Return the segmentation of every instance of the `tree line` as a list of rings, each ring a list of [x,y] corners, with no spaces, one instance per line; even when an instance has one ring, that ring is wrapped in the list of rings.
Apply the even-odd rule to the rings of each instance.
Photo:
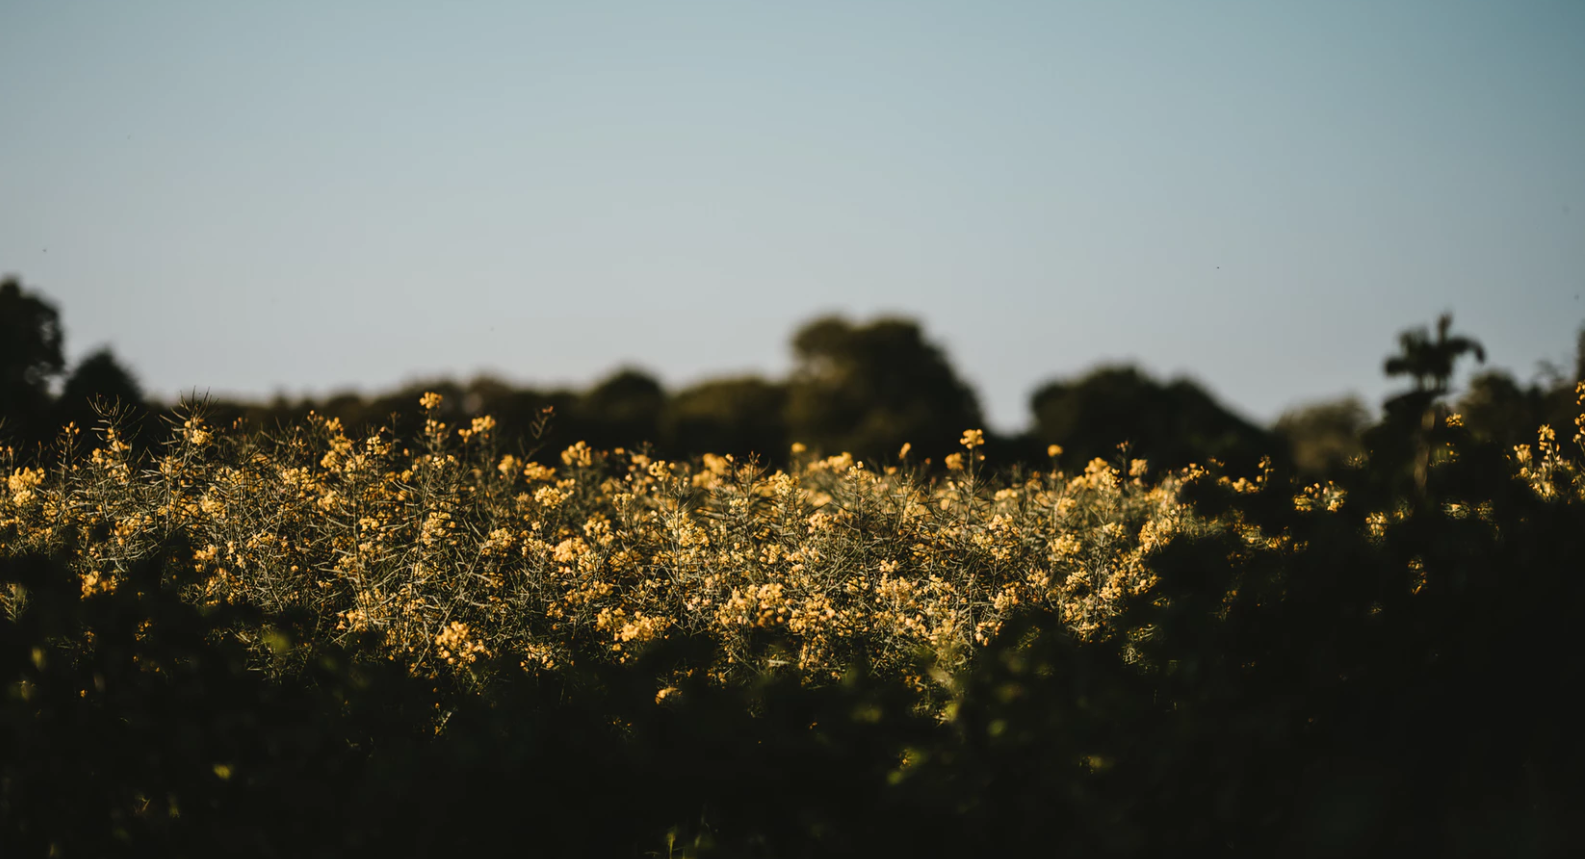
[[[268,430],[299,421],[310,411],[338,419],[353,433],[389,426],[406,437],[418,430],[415,401],[427,389],[443,394],[442,417],[450,422],[481,413],[495,416],[503,444],[545,457],[580,439],[599,449],[651,447],[653,454],[676,460],[708,452],[783,464],[794,442],[825,453],[850,452],[861,459],[891,461],[907,443],[914,458],[937,460],[954,450],[963,430],[985,424],[978,396],[916,320],[886,317],[862,323],[833,315],[805,323],[791,339],[794,367],[785,379],[749,375],[714,379],[671,391],[640,368],[621,368],[585,390],[520,387],[486,375],[464,382],[443,379],[367,395],[358,393],[253,402],[219,399],[206,404],[210,423]],[[1072,470],[1097,457],[1114,459],[1125,441],[1128,455],[1165,469],[1217,460],[1234,469],[1250,469],[1264,456],[1309,477],[1327,477],[1363,451],[1372,416],[1356,397],[1291,410],[1268,428],[1238,416],[1190,378],[1160,380],[1132,365],[1108,365],[1079,376],[1045,382],[1030,396],[1031,427],[1020,434],[987,433],[987,456],[999,463],[1047,464],[1056,445],[1058,464]],[[67,367],[60,309],[9,276],[0,283],[0,438],[28,453],[48,459],[50,445],[68,422],[86,430],[97,424],[102,406],[118,403],[128,411],[133,442],[147,448],[164,435],[160,419],[172,416],[172,405],[146,397],[133,373],[107,348]],[[1572,376],[1557,367],[1526,383],[1504,370],[1476,374],[1456,407],[1476,437],[1509,446],[1532,439],[1537,425],[1569,426],[1573,382],[1585,377],[1585,330]],[[1428,331],[1407,332],[1401,345],[1406,361],[1437,346]]]

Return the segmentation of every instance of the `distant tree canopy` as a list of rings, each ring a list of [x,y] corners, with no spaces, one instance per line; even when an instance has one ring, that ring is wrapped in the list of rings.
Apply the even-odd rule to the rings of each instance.
[[[119,364],[109,349],[101,349],[82,359],[66,378],[60,396],[52,396],[51,384],[65,374],[64,335],[58,310],[52,303],[23,289],[18,277],[8,277],[0,282],[0,440],[26,449],[51,440],[61,426],[74,422],[81,430],[90,428],[100,419],[95,404],[110,406],[118,403],[135,413],[141,412],[143,395],[132,373]]]
[[[72,423],[83,429],[92,428],[100,418],[99,407],[136,406],[143,402],[143,393],[137,381],[128,370],[119,363],[110,348],[101,348],[81,360],[68,377],[55,404],[55,424],[61,426]]]
[[[1230,465],[1247,467],[1277,449],[1272,434],[1231,413],[1194,382],[1182,378],[1163,384],[1130,366],[1107,366],[1072,381],[1052,381],[1037,390],[1030,401],[1035,420],[1034,435],[1044,443],[1061,445],[1064,460],[1076,466],[1097,457],[1111,459],[1117,455],[1119,442],[1128,442],[1130,456],[1149,460],[1154,467],[1177,468],[1213,457]]]
[[[788,386],[751,376],[703,382],[680,391],[671,399],[663,435],[670,447],[693,454],[708,452],[733,455],[741,458],[756,454],[766,458],[778,458],[791,444],[784,415],[788,400]]]
[[[666,393],[659,381],[647,373],[632,368],[620,370],[597,384],[577,400],[568,417],[580,425],[579,439],[601,450],[634,445],[647,440],[658,440],[662,417],[667,405]]]
[[[1321,478],[1334,474],[1351,460],[1364,452],[1360,436],[1370,424],[1370,414],[1358,397],[1348,397],[1339,400],[1314,404],[1287,412],[1280,417],[1275,428],[1276,434],[1285,441],[1297,471],[1306,476]]]
[[[584,390],[526,388],[486,375],[465,383],[440,378],[368,395],[349,391],[318,398],[256,402],[209,401],[210,423],[223,426],[239,421],[264,431],[292,425],[311,411],[339,419],[349,432],[364,433],[389,426],[400,439],[414,439],[421,428],[416,402],[425,390],[443,395],[439,419],[460,426],[474,415],[493,415],[501,449],[547,459],[578,440],[600,449],[644,447],[673,460],[711,452],[783,465],[794,442],[824,454],[848,452],[861,459],[889,461],[908,443],[915,459],[939,459],[955,450],[962,431],[984,426],[977,395],[915,320],[892,317],[860,322],[829,315],[804,324],[792,337],[793,372],[784,380],[747,376],[707,380],[672,392],[642,368],[624,367]],[[1031,396],[1032,428],[1018,436],[988,432],[984,452],[994,463],[1045,463],[1048,445],[1060,445],[1064,468],[1080,468],[1092,458],[1114,459],[1125,441],[1130,455],[1163,469],[1216,460],[1246,471],[1267,454],[1313,478],[1329,478],[1365,451],[1372,417],[1357,399],[1318,404],[1285,414],[1270,431],[1240,418],[1191,380],[1158,381],[1133,366],[1107,366],[1077,378],[1048,381]],[[54,305],[9,277],[0,282],[0,440],[33,455],[68,422],[87,430],[99,421],[99,408],[120,403],[133,419],[126,429],[136,445],[153,423],[138,420],[146,411],[139,383],[108,349],[96,350],[68,370],[60,313]],[[1585,376],[1585,333],[1582,328],[1573,380],[1556,369],[1544,380],[1522,384],[1504,371],[1481,372],[1455,407],[1475,437],[1507,446],[1533,441],[1537,424],[1548,423],[1562,434],[1572,425],[1573,382]],[[1466,354],[1485,359],[1479,342],[1451,332],[1451,318],[1443,315],[1433,327],[1406,330],[1384,368],[1389,375],[1408,376],[1413,385],[1384,404],[1388,420],[1419,422],[1427,405],[1449,394],[1454,362]]]
[[[889,317],[859,327],[840,317],[827,317],[810,322],[794,336],[793,347],[797,363],[789,388],[786,412],[788,430],[794,439],[832,452],[845,450],[866,458],[894,457],[903,444],[910,443],[924,456],[939,456],[951,451],[963,429],[981,427],[983,420],[975,393],[956,374],[942,349],[926,340],[917,322]]]
[[[1585,373],[1573,380],[1553,379],[1550,384],[1536,381],[1522,385],[1507,372],[1494,370],[1478,374],[1471,379],[1464,395],[1457,403],[1456,410],[1462,415],[1465,424],[1478,439],[1499,443],[1507,450],[1518,444],[1535,443],[1537,426],[1550,425],[1560,436],[1566,436],[1576,411],[1572,386],[1567,382],[1585,379]],[[1585,359],[1585,348],[1580,356]]]
[[[50,382],[65,369],[59,313],[55,306],[23,290],[17,277],[6,277],[0,284],[0,412],[10,432],[29,439],[39,428],[40,420],[50,401]]]

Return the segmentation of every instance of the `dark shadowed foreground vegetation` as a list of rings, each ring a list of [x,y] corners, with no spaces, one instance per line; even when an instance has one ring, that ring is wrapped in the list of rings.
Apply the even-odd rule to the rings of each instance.
[[[866,468],[851,457],[797,460],[776,474],[719,456],[688,463],[567,446],[554,469],[489,450],[490,421],[443,421],[444,398],[426,398],[408,457],[398,435],[348,436],[326,421],[274,441],[242,431],[224,438],[190,415],[144,457],[114,437],[63,447],[44,469],[18,458],[0,498],[0,844],[6,855],[400,856],[451,853],[616,856],[1272,856],[1567,856],[1580,844],[1585,753],[1570,700],[1585,672],[1572,654],[1585,554],[1585,479],[1576,417],[1513,440],[1444,404],[1454,361],[1479,349],[1442,327],[1406,334],[1386,369],[1411,381],[1372,425],[1343,408],[1314,423],[1353,429],[1316,446],[1311,466],[1279,457],[1259,468],[1157,470],[1141,460],[999,469],[993,441],[959,427],[933,470],[890,452]],[[1048,388],[1046,406],[1156,396],[1138,378]],[[1485,385],[1482,403],[1522,402],[1549,416],[1554,390]]]

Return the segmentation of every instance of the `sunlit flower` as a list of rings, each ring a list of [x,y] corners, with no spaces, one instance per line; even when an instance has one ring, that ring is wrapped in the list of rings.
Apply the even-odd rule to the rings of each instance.
[[[584,441],[579,441],[561,452],[561,458],[564,464],[571,466],[588,467],[593,463],[593,452]]]

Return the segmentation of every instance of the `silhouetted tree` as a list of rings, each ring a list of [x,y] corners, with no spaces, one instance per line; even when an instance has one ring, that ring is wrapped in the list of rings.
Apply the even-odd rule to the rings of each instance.
[[[731,454],[739,457],[756,456],[762,461],[772,463],[785,461],[790,443],[783,415],[787,400],[787,386],[755,377],[709,380],[678,392],[669,403],[664,429],[665,447],[674,455],[696,455],[704,453]]]
[[[1278,452],[1272,435],[1228,411],[1194,382],[1182,378],[1163,385],[1132,366],[1101,367],[1074,381],[1053,381],[1037,390],[1030,401],[1035,420],[1035,435],[1045,443],[1063,446],[1063,460],[1074,467],[1095,458],[1115,458],[1121,441],[1129,444],[1129,456],[1147,459],[1156,467],[1175,468],[1215,458],[1235,467],[1250,467],[1262,456]]]
[[[1406,330],[1399,335],[1400,352],[1385,359],[1384,370],[1389,377],[1403,375],[1412,377],[1415,388],[1408,394],[1429,394],[1437,398],[1447,393],[1456,360],[1466,354],[1473,354],[1480,363],[1485,361],[1485,350],[1479,342],[1465,336],[1448,336],[1452,320],[1451,314],[1441,314],[1436,323],[1436,338],[1432,339],[1424,327]]]
[[[1582,326],[1577,336],[1576,347],[1576,353],[1574,375],[1574,382],[1585,381],[1585,326]]]
[[[23,290],[18,278],[10,276],[0,281],[0,421],[4,422],[0,430],[25,446],[51,436],[47,415],[50,399],[50,382],[64,371],[63,336],[57,307],[42,298]]]
[[[666,393],[658,380],[644,372],[632,368],[620,370],[598,383],[577,400],[561,430],[568,443],[581,440],[596,448],[634,447],[659,438],[660,420],[666,404]]]
[[[1456,361],[1465,354],[1473,354],[1480,363],[1485,361],[1485,349],[1475,340],[1462,336],[1449,336],[1452,315],[1443,314],[1438,317],[1434,341],[1424,327],[1406,330],[1399,335],[1399,353],[1386,359],[1383,369],[1389,377],[1403,375],[1412,377],[1414,388],[1385,400],[1383,422],[1366,434],[1365,442],[1370,454],[1380,462],[1406,462],[1412,465],[1398,478],[1412,480],[1419,492],[1424,493],[1431,456],[1430,432],[1448,412],[1441,398],[1448,392]]]
[[[958,377],[941,348],[925,340],[918,324],[910,320],[889,318],[858,327],[840,317],[827,317],[810,322],[795,335],[793,346],[797,364],[788,388],[787,423],[792,439],[830,452],[847,451],[866,458],[893,457],[903,443],[911,443],[921,456],[937,456],[953,450],[962,430],[982,427],[983,420],[974,391]]]
[[[1370,415],[1358,397],[1350,396],[1339,400],[1314,404],[1286,412],[1279,419],[1275,427],[1275,434],[1285,440],[1297,471],[1307,477],[1318,478],[1333,475],[1349,461],[1363,453],[1362,434],[1370,423]]]
[[[91,354],[79,362],[67,379],[54,405],[54,426],[63,426],[71,422],[86,433],[99,426],[102,414],[121,413],[133,424],[123,428],[136,438],[137,424],[143,412],[143,394],[134,376],[118,362],[109,347]]]
[[[1537,384],[1522,386],[1507,372],[1496,370],[1478,374],[1471,379],[1468,389],[1458,403],[1457,408],[1465,423],[1476,437],[1510,448],[1516,444],[1533,441],[1538,426],[1545,421],[1547,393]]]

